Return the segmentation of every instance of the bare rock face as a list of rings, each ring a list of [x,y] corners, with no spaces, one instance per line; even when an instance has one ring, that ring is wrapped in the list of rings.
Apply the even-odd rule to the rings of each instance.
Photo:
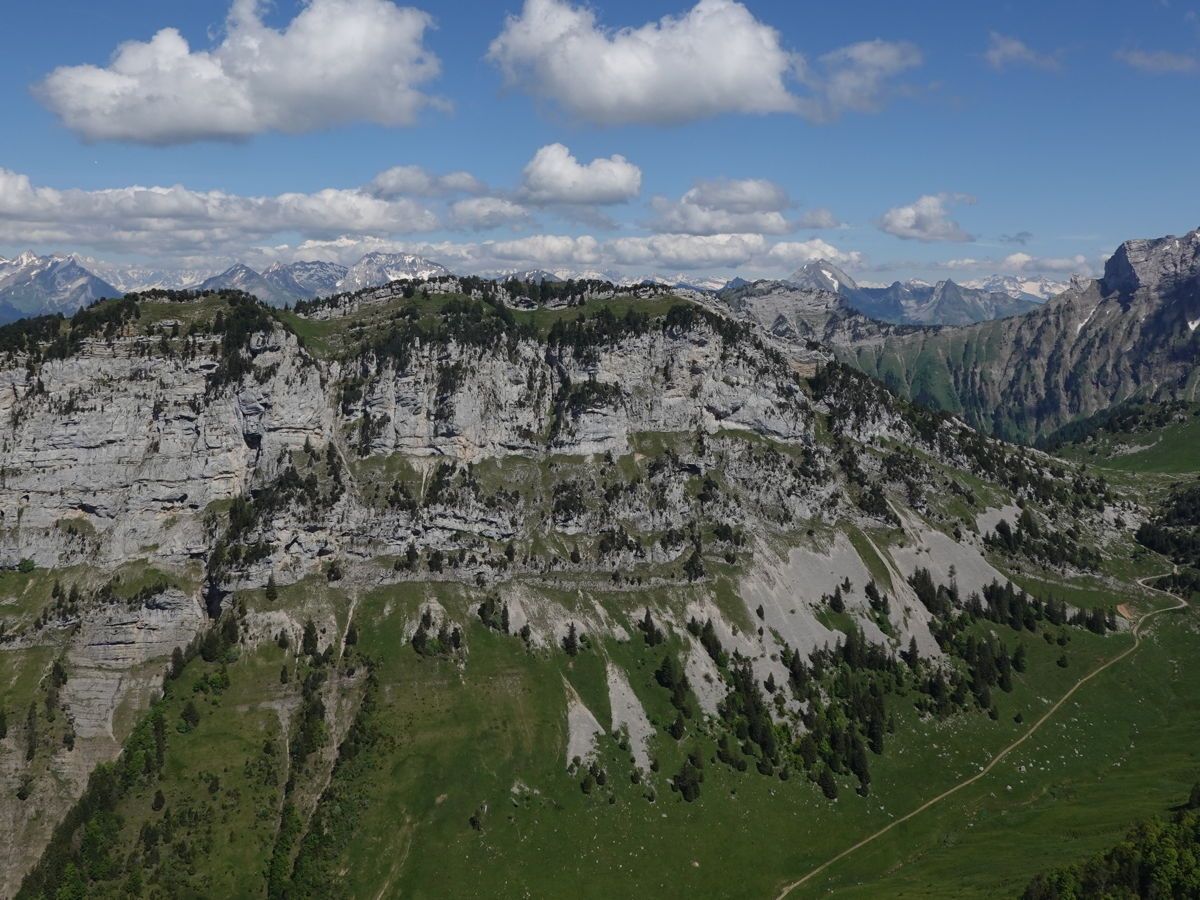
[[[0,489],[0,557],[10,560],[28,558],[47,566],[84,562],[112,565],[151,554],[166,560],[181,561],[204,550],[198,517],[210,503],[239,496],[255,479],[266,476],[285,449],[302,446],[306,437],[324,444],[331,420],[319,371],[301,357],[294,338],[281,332],[260,336],[253,348],[256,369],[264,375],[213,394],[207,379],[218,363],[212,356],[162,357],[149,352],[147,339],[90,340],[80,352],[65,359],[44,362],[34,378],[19,361],[0,373],[0,453],[4,461]]]
[[[17,358],[0,375],[0,447],[5,463],[0,480],[0,562],[29,558],[43,567],[84,563],[110,568],[146,556],[173,565],[204,556],[212,539],[202,524],[205,510],[271,481],[305,443],[323,449],[335,433],[345,437],[355,455],[479,461],[516,454],[628,452],[632,435],[643,432],[709,432],[737,428],[793,442],[811,435],[811,414],[794,378],[781,360],[764,358],[762,346],[727,342],[708,326],[681,330],[654,329],[584,352],[525,339],[512,346],[487,349],[456,344],[418,347],[403,369],[391,360],[365,363],[364,373],[343,371],[339,363],[317,363],[282,329],[254,336],[250,346],[254,374],[214,391],[215,353],[160,357],[147,337],[87,341],[74,356],[44,362],[35,374]],[[395,530],[373,522],[347,501],[317,527],[282,517],[278,536],[291,555],[314,560],[357,536],[376,537]],[[506,528],[485,510],[454,523],[456,529],[502,536]],[[339,403],[332,386],[355,376],[362,379],[361,402]]]
[[[139,711],[144,709],[161,687],[164,669],[175,647],[185,648],[201,631],[206,617],[198,598],[170,588],[131,609],[123,603],[88,612],[63,649],[59,650],[67,678],[59,694],[59,707],[51,735],[66,727],[73,738],[70,746],[60,743],[39,750],[32,763],[26,760],[24,725],[10,726],[10,739],[0,742],[0,829],[7,837],[0,845],[0,896],[11,896],[43,847],[60,818],[82,792],[94,767],[116,758]],[[47,632],[32,643],[34,647],[44,644],[53,655],[57,636]],[[12,651],[0,648],[0,666],[5,653]],[[40,743],[50,744],[44,734]]]

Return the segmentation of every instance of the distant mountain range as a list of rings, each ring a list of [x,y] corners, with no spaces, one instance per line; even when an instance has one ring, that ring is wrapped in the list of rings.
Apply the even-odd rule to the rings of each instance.
[[[1026,315],[955,328],[919,329],[879,326],[876,334],[852,334],[852,327],[831,338],[843,359],[885,382],[894,391],[924,405],[956,413],[975,428],[1012,440],[1026,441],[1127,400],[1200,400],[1200,236],[1200,229],[1183,236],[1125,242],[1109,260],[1100,280],[1075,279],[1067,290]]]
[[[1020,315],[1037,308],[1047,297],[1041,293],[1035,294],[1026,288],[1037,287],[1040,292],[1055,291],[1062,286],[1049,282],[1023,282],[1011,277],[997,276],[976,283],[976,287],[947,280],[932,284],[916,280],[905,282],[897,281],[886,287],[865,287],[828,261],[818,260],[807,264],[784,282],[793,289],[827,291],[844,297],[852,308],[873,319],[894,324],[963,325]]]
[[[36,256],[28,251],[12,260],[0,258],[0,323],[9,322],[31,315],[60,312],[68,314],[102,297],[120,295],[121,291],[81,265],[73,256]]]
[[[74,255],[39,256],[28,252],[11,261],[0,258],[0,323],[35,314],[60,312],[68,315],[101,297],[153,289],[243,290],[274,306],[292,305],[299,301],[377,286],[399,279],[423,279],[453,274],[447,267],[418,255],[370,252],[349,268],[332,262],[311,261],[273,264],[261,272],[241,262],[217,273],[195,269],[171,270],[144,265],[122,265]],[[754,283],[796,290],[826,290],[844,297],[852,308],[882,322],[910,324],[966,324],[1023,314],[1065,287],[1051,281],[1000,276],[961,285],[949,280],[933,285],[921,281],[898,282],[886,287],[861,286],[833,264],[820,259],[803,267],[786,280]],[[738,277],[731,280],[682,274],[629,277],[614,272],[534,269],[489,272],[484,277],[530,281],[602,280],[621,285],[658,284],[676,289],[715,293],[752,284]]]
[[[987,278],[962,282],[964,287],[995,293],[1004,293],[1015,299],[1024,299],[1036,302],[1048,300],[1068,289],[1070,282],[1056,281],[1043,277],[1027,277],[994,275]]]
[[[0,324],[31,315],[61,312],[67,316],[98,299],[151,289],[244,290],[275,306],[291,305],[301,300],[380,285],[399,279],[422,279],[452,274],[446,267],[421,257],[407,254],[369,253],[349,268],[332,262],[308,261],[287,264],[277,263],[260,272],[240,262],[217,274],[196,270],[169,271],[148,266],[124,266],[84,257],[56,255],[40,256],[27,252],[12,260],[0,258]]]

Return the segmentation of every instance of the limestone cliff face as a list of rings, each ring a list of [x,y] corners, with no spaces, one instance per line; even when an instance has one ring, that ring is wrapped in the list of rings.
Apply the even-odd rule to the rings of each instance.
[[[154,342],[143,337],[88,341],[76,355],[43,362],[34,374],[17,358],[0,373],[0,449],[0,559],[10,564],[23,557],[47,567],[85,561],[108,565],[149,555],[177,562],[205,551],[198,517],[212,502],[232,499],[273,469],[281,451],[303,445],[306,437],[324,444],[333,420],[319,369],[306,362],[293,337],[281,331],[256,337],[251,351],[259,378],[251,377],[213,394],[207,382],[218,362],[204,352],[191,359],[156,354]]]
[[[512,454],[530,455],[548,450],[571,454],[628,453],[630,436],[642,432],[688,432],[738,428],[787,440],[802,439],[812,425],[796,382],[745,348],[730,352],[711,330],[699,329],[676,335],[654,330],[587,355],[524,340],[509,354],[458,346],[425,349],[404,372],[389,363],[371,375],[364,402],[341,410],[346,429],[367,414],[373,424],[369,445],[371,454],[401,453],[414,456],[446,456],[469,462]]]
[[[108,567],[149,556],[174,565],[206,555],[211,538],[202,521],[205,510],[273,480],[293,450],[336,442],[355,457],[402,456],[474,462],[511,455],[625,453],[638,432],[687,432],[741,429],[790,441],[804,440],[812,428],[811,416],[796,380],[778,360],[764,359],[753,345],[729,345],[709,327],[681,331],[652,330],[585,353],[524,339],[513,347],[483,348],[452,343],[418,347],[406,365],[365,357],[352,363],[316,361],[283,328],[255,336],[250,343],[251,373],[214,391],[209,378],[219,365],[215,345],[191,358],[157,353],[157,342],[144,336],[88,341],[71,357],[42,362],[34,372],[18,357],[0,372],[0,450],[0,562],[12,565],[24,557],[46,567],[85,562]],[[350,499],[329,512],[323,523],[280,523],[288,553],[315,556],[363,533],[381,531]],[[361,381],[361,400],[347,403],[338,387],[349,380]],[[483,515],[477,530],[501,534]]]

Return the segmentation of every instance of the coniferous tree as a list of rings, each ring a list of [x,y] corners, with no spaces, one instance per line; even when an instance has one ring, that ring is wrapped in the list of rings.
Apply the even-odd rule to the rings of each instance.
[[[1022,642],[1014,652],[1011,659],[1012,669],[1019,673],[1025,672],[1027,665],[1027,651],[1025,646]]]
[[[31,761],[37,753],[38,739],[37,731],[38,723],[37,709],[35,703],[31,702],[28,708],[26,720],[26,760]]]
[[[200,719],[200,714],[193,700],[189,699],[185,704],[181,712],[181,719],[186,726],[186,730],[191,730],[198,726]]]
[[[836,799],[838,795],[838,787],[832,771],[827,764],[822,769],[818,778],[818,783],[825,797],[830,800]]]
[[[306,656],[316,656],[318,652],[318,635],[312,618],[306,620],[303,631],[302,640],[302,653]]]

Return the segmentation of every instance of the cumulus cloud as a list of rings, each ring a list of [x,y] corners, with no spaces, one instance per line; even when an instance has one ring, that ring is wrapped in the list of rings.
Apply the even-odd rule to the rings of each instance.
[[[615,263],[622,265],[692,269],[738,266],[746,263],[766,251],[766,239],[760,234],[728,234],[706,235],[661,234],[643,237],[618,238],[607,243],[606,249]]]
[[[450,208],[450,216],[452,223],[460,227],[478,230],[486,230],[502,226],[524,224],[529,221],[529,213],[524,207],[507,199],[496,197],[473,197],[456,201]]]
[[[381,233],[420,233],[435,230],[439,225],[437,214],[409,198],[384,199],[359,189],[327,189],[311,193],[288,193],[263,197],[242,196],[219,191],[193,191],[182,186],[158,187],[137,186],[89,191],[74,189],[64,190],[35,186],[25,175],[0,168],[0,242],[81,245],[122,252],[168,254],[237,251],[250,242],[284,232],[312,236]]]
[[[1080,254],[1069,257],[1040,257],[1019,251],[1004,258],[1001,264],[1006,271],[1017,273],[1052,273],[1061,275],[1077,273],[1088,274],[1092,271],[1086,257]]]
[[[222,191],[196,191],[183,186],[134,186],[99,190],[59,189],[35,185],[23,174],[0,168],[0,247],[23,249],[27,246],[143,259],[155,266],[221,268],[237,259],[259,268],[274,262],[321,259],[350,264],[371,251],[409,252],[429,257],[463,273],[545,266],[574,270],[622,270],[637,276],[664,270],[765,272],[820,257],[851,266],[862,257],[820,241],[771,243],[764,231],[679,232],[597,238],[590,234],[523,234],[534,223],[529,207],[517,198],[485,193],[460,195],[478,182],[466,175],[440,176],[405,167],[389,169],[364,186],[249,197]],[[741,221],[758,216],[781,216],[791,203],[784,190],[766,180],[717,180],[697,182],[684,196],[689,205]],[[552,195],[566,201],[615,199],[624,186],[602,174],[595,182],[568,182]],[[509,227],[522,230],[510,239],[462,241],[429,239],[432,232],[456,229],[484,231]],[[540,207],[570,213],[574,205]],[[594,172],[593,165],[573,163],[583,172]]]
[[[652,199],[651,204],[655,217],[651,224],[657,231],[699,235],[712,235],[724,233],[748,233],[781,234],[795,230],[782,213],[792,205],[787,195],[780,186],[763,179],[717,179],[699,181],[676,202],[661,196]]]
[[[920,53],[909,44],[871,41],[827,53],[810,67],[800,55],[784,47],[779,31],[760,21],[741,3],[734,0],[700,0],[687,13],[616,31],[602,26],[591,9],[563,0],[527,0],[520,14],[509,18],[489,47],[488,58],[500,68],[509,85],[551,102],[573,116],[597,124],[675,124],[727,113],[796,113],[824,121],[848,110],[875,110],[884,96],[886,79],[920,63]],[[796,93],[792,87],[808,88],[811,96]]]
[[[791,202],[785,190],[780,186],[766,179],[734,179],[722,178],[698,181],[684,196],[683,201],[694,205],[733,213],[776,212],[785,210],[791,206]]]
[[[222,41],[210,50],[193,49],[176,28],[163,28],[148,41],[129,41],[118,46],[108,66],[80,65],[56,68],[37,88],[38,97],[84,140],[114,140],[163,145],[208,139],[237,140],[268,131],[302,133],[360,120],[394,127],[413,123],[421,110],[435,101],[420,88],[440,73],[440,60],[422,44],[433,19],[421,10],[397,6],[392,0],[309,0],[282,31],[266,26],[261,19],[262,0],[233,0]]]
[[[376,196],[385,197],[409,196],[428,197],[459,193],[480,194],[487,188],[470,173],[461,171],[436,176],[419,166],[405,165],[390,168],[376,176],[368,186],[368,190]]]
[[[863,262],[863,255],[857,251],[846,252],[820,239],[813,239],[803,242],[780,242],[771,247],[767,255],[770,262],[789,268],[794,268],[807,263],[822,259],[840,266],[856,266]]]
[[[778,31],[758,21],[743,4],[727,0],[702,0],[685,15],[614,32],[600,27],[592,10],[560,0],[527,0],[520,15],[509,17],[500,35],[491,44],[487,57],[499,66],[510,84],[556,103],[575,116],[601,124],[681,122],[727,112],[762,113],[795,111],[795,101],[786,84],[795,58],[782,45]]]
[[[951,218],[948,207],[955,204],[970,204],[975,202],[971,195],[942,193],[935,195],[924,195],[911,204],[890,209],[880,218],[879,227],[884,232],[906,240],[916,240],[924,242],[955,241],[973,241],[973,237],[962,229],[960,225]]]
[[[1191,55],[1164,51],[1146,51],[1133,49],[1117,51],[1115,58],[1135,69],[1154,74],[1191,74],[1200,70],[1200,60]]]
[[[415,253],[436,260],[463,274],[509,268],[552,267],[611,271],[622,270],[639,276],[663,270],[745,272],[782,271],[819,258],[845,266],[861,265],[863,257],[856,250],[847,252],[821,240],[770,244],[761,234],[689,235],[657,235],[619,238],[603,241],[589,235],[538,234],[507,240],[472,242],[425,242],[382,240],[369,236],[307,241],[293,249],[273,248],[271,259],[324,259],[349,264],[372,250]]]
[[[711,235],[724,233],[751,232],[765,234],[785,234],[795,229],[782,213],[774,211],[733,212],[689,202],[686,197],[678,201],[672,201],[664,197],[654,197],[650,203],[655,216],[650,225],[657,231],[699,235]]]
[[[1059,60],[1053,55],[1039,53],[1017,38],[992,31],[989,36],[989,43],[983,57],[991,67],[999,71],[1011,66],[1023,66],[1056,71],[1060,66]]]
[[[872,271],[886,272],[941,271],[952,273],[969,273],[976,276],[1000,274],[1032,277],[1039,275],[1061,278],[1071,274],[1092,275],[1095,269],[1085,256],[1049,257],[1038,256],[1024,252],[1017,252],[1001,257],[962,257],[933,262],[912,260],[893,260],[879,263],[870,267]]]
[[[555,143],[540,148],[524,169],[520,195],[522,200],[537,205],[606,205],[620,203],[636,197],[640,191],[642,176],[641,169],[618,154],[608,158],[598,158],[585,165],[580,163],[563,144]]]
[[[800,229],[832,229],[841,227],[841,222],[831,211],[825,208],[817,208],[803,212],[793,223]]]
[[[700,180],[677,201],[659,195],[651,200],[651,208],[655,214],[649,226],[661,232],[702,235],[738,233],[785,234],[803,228],[830,228],[838,226],[837,219],[826,209],[811,210],[796,218],[788,218],[785,214],[793,205],[785,190],[780,186],[766,179],[729,179]]]

